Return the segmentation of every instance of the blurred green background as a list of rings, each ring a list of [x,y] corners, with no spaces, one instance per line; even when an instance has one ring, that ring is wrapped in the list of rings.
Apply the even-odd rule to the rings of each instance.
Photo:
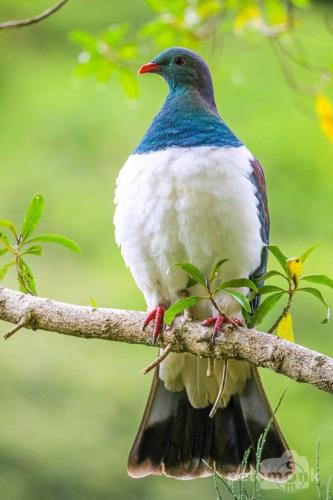
[[[112,223],[114,182],[119,169],[138,142],[166,95],[166,87],[159,78],[149,77],[140,80],[140,99],[136,102],[127,102],[117,81],[102,85],[90,80],[79,81],[74,77],[77,49],[67,38],[72,29],[100,30],[114,22],[144,22],[152,15],[144,2],[100,0],[91,4],[74,0],[57,14],[37,27],[0,33],[0,105],[1,175],[0,216],[19,222],[32,195],[39,190],[46,197],[46,212],[40,230],[65,234],[78,242],[84,251],[79,256],[59,247],[48,246],[42,259],[29,258],[35,272],[40,295],[81,304],[89,304],[90,297],[95,297],[99,306],[143,309],[145,304],[121,258],[115,243]],[[1,346],[0,423],[0,500],[84,500],[177,498],[212,499],[216,497],[212,478],[186,482],[162,478],[130,479],[126,473],[127,455],[139,423],[150,383],[150,376],[144,377],[138,372],[156,354],[151,349],[108,342],[79,340],[50,333],[23,331]],[[218,105],[225,119],[263,164],[267,176],[272,224],[272,241],[291,256],[320,241],[320,247],[308,262],[306,271],[333,274],[333,195],[333,147],[321,134],[317,123],[302,113],[304,103],[287,86],[267,41],[258,38],[249,44],[230,36],[214,47],[209,44],[201,50],[212,68]],[[279,420],[290,446],[314,466],[317,438],[322,440],[321,463],[323,478],[327,479],[332,470],[332,397],[309,386],[303,386],[266,370],[261,372],[273,407],[286,387],[287,393],[279,413]],[[304,297],[296,303],[294,320],[297,342],[332,356],[332,327],[318,324],[324,313],[311,298]],[[332,55],[333,39],[325,27],[321,5],[307,14],[301,31],[308,48],[319,62]],[[0,20],[19,18],[39,11],[49,4],[45,0],[13,0],[0,7]],[[294,498],[315,499],[314,482],[309,488],[294,494]],[[279,489],[266,491],[263,498],[278,499],[284,496]],[[16,288],[15,278],[10,274],[4,285]],[[9,325],[1,324],[1,333],[5,332]]]

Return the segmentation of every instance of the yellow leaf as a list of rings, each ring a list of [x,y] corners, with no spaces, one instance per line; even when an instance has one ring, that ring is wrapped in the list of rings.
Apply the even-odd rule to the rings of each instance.
[[[286,263],[288,272],[295,284],[297,284],[301,276],[303,267],[302,262],[300,257],[296,257],[288,259]]]
[[[282,338],[290,342],[294,342],[293,328],[292,317],[290,313],[287,313],[281,320],[278,325],[277,330],[277,335]]]
[[[326,96],[322,94],[317,96],[316,103],[316,110],[319,118],[322,131],[326,136],[330,140],[333,142],[333,106],[329,100]]]
[[[242,32],[246,26],[261,18],[261,14],[259,8],[254,4],[249,4],[240,10],[236,17],[234,21],[234,30],[237,32]]]

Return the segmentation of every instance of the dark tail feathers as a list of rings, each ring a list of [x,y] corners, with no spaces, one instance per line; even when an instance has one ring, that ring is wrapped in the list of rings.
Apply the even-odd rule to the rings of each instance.
[[[211,475],[214,468],[219,474],[235,479],[244,473],[248,473],[255,468],[256,454],[258,439],[268,425],[273,413],[266,398],[256,367],[252,367],[252,374],[242,394],[232,396],[227,407],[218,410],[213,418],[209,418],[210,407],[195,410],[190,404],[185,390],[178,392],[171,392],[166,390],[156,371],[143,419],[129,456],[128,473],[133,477],[144,477],[148,475],[161,475],[182,479],[189,479]],[[291,454],[275,419],[273,419],[268,432],[261,459],[260,474],[267,479],[277,481],[287,481],[295,469]],[[242,469],[242,463],[245,453],[250,447],[250,451],[246,467]]]

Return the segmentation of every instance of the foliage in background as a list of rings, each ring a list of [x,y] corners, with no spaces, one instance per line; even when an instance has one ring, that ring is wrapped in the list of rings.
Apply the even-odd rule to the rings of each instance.
[[[139,63],[148,52],[172,46],[183,46],[199,50],[201,43],[210,39],[214,45],[218,36],[223,37],[229,34],[239,37],[250,39],[256,34],[265,39],[270,45],[288,85],[299,94],[312,97],[314,113],[310,112],[311,116],[318,120],[323,134],[333,143],[333,107],[327,95],[327,91],[333,84],[332,61],[327,61],[326,65],[322,67],[312,62],[296,35],[298,27],[302,21],[302,13],[312,5],[311,0],[175,0],[171,2],[164,0],[146,0],[152,11],[153,18],[137,29],[128,24],[112,25],[97,35],[81,31],[73,31],[69,37],[83,49],[79,56],[79,62],[76,72],[79,77],[93,76],[99,81],[106,81],[116,73],[128,98],[136,98],[138,94],[138,86],[136,72]],[[294,73],[296,68],[302,68],[313,76],[315,83],[310,86],[298,81]],[[327,28],[333,35],[333,29],[327,21]]]
[[[37,295],[37,290],[35,280],[30,267],[25,260],[28,255],[41,256],[43,249],[41,245],[36,243],[56,243],[64,246],[75,252],[80,252],[79,246],[72,240],[64,236],[56,234],[42,234],[32,237],[31,236],[37,227],[42,217],[44,208],[44,200],[41,194],[37,193],[32,199],[25,215],[20,231],[18,231],[15,225],[11,220],[0,219],[0,227],[4,228],[11,233],[12,238],[10,239],[6,233],[2,231],[0,233],[0,257],[10,255],[10,261],[0,267],[0,282],[6,275],[8,270],[14,266],[16,267],[17,277],[19,288],[22,292]],[[15,240],[12,244],[11,239]]]
[[[72,53],[63,39],[64,33],[77,27],[98,32],[102,23],[129,21],[134,26],[147,15],[141,3],[134,0],[124,3],[102,0],[92,10],[73,0],[68,7],[37,29],[3,33],[1,110],[0,123],[4,145],[2,149],[2,183],[1,212],[19,221],[25,209],[23,202],[30,185],[44,193],[48,203],[47,225],[72,236],[86,248],[80,260],[56,250],[37,263],[44,295],[86,304],[88,289],[100,305],[142,310],[144,302],[122,261],[113,239],[110,202],[110,190],[121,164],[136,141],[141,137],[161,95],[160,86],[152,80],[144,81],[144,91],[149,98],[138,102],[134,109],[125,106],[115,82],[98,92],[88,84],[72,85],[68,78],[73,62]],[[151,381],[136,375],[151,359],[151,350],[115,343],[88,342],[36,333],[7,344],[0,352],[2,371],[0,450],[0,481],[3,498],[14,500],[35,500],[48,494],[50,498],[105,500],[124,497],[128,500],[167,500],[172,497],[212,498],[212,480],[179,482],[160,477],[137,482],[126,477],[124,462],[118,458],[128,452]],[[216,88],[219,101],[224,102],[224,113],[232,117],[233,125],[248,141],[264,163],[269,186],[274,239],[294,255],[310,241],[324,240],[318,256],[309,262],[310,272],[319,272],[322,261],[332,274],[332,225],[328,215],[332,210],[331,186],[333,178],[330,166],[332,151],[315,129],[290,103],[287,87],[280,84],[275,65],[264,42],[246,45],[237,39],[218,48],[215,70],[219,77],[222,62],[224,85]],[[271,402],[277,401],[284,387],[288,387],[285,403],[280,410],[280,423],[290,443],[302,455],[312,457],[318,433],[324,437],[321,465],[324,478],[331,473],[330,449],[333,445],[330,395],[295,383],[266,370],[261,371]],[[331,334],[315,322],[316,306],[305,295],[302,304],[295,300],[294,316],[303,345],[332,355]],[[323,3],[319,1],[319,9],[309,12],[302,27],[306,48],[311,55],[314,44],[321,54],[328,54],[329,42],[324,23],[318,23]],[[30,5],[22,0],[12,0],[1,4],[2,20],[31,13],[33,8],[51,3],[46,0],[36,0]],[[311,481],[309,487],[298,492],[294,497],[309,500],[316,498],[315,484]],[[263,490],[263,499],[295,498],[276,489]],[[245,81],[240,89],[237,80],[240,71]],[[137,65],[148,60],[146,53]],[[9,272],[8,284],[14,286]],[[255,104],[255,122],[251,117]],[[57,278],[60,272],[66,281]]]

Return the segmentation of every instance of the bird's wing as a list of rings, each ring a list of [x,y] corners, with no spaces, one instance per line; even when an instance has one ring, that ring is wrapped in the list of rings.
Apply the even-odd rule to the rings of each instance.
[[[269,242],[269,231],[270,225],[268,208],[266,186],[264,174],[260,163],[255,159],[251,161],[252,170],[251,179],[256,189],[256,194],[258,201],[258,214],[261,225],[261,236],[262,240],[265,245],[262,250],[261,261],[259,266],[250,277],[251,279],[256,280],[266,272],[268,256],[268,251],[267,246]],[[251,304],[253,313],[259,305],[260,301],[260,295],[257,295]],[[263,285],[263,281],[256,284],[259,287]]]

